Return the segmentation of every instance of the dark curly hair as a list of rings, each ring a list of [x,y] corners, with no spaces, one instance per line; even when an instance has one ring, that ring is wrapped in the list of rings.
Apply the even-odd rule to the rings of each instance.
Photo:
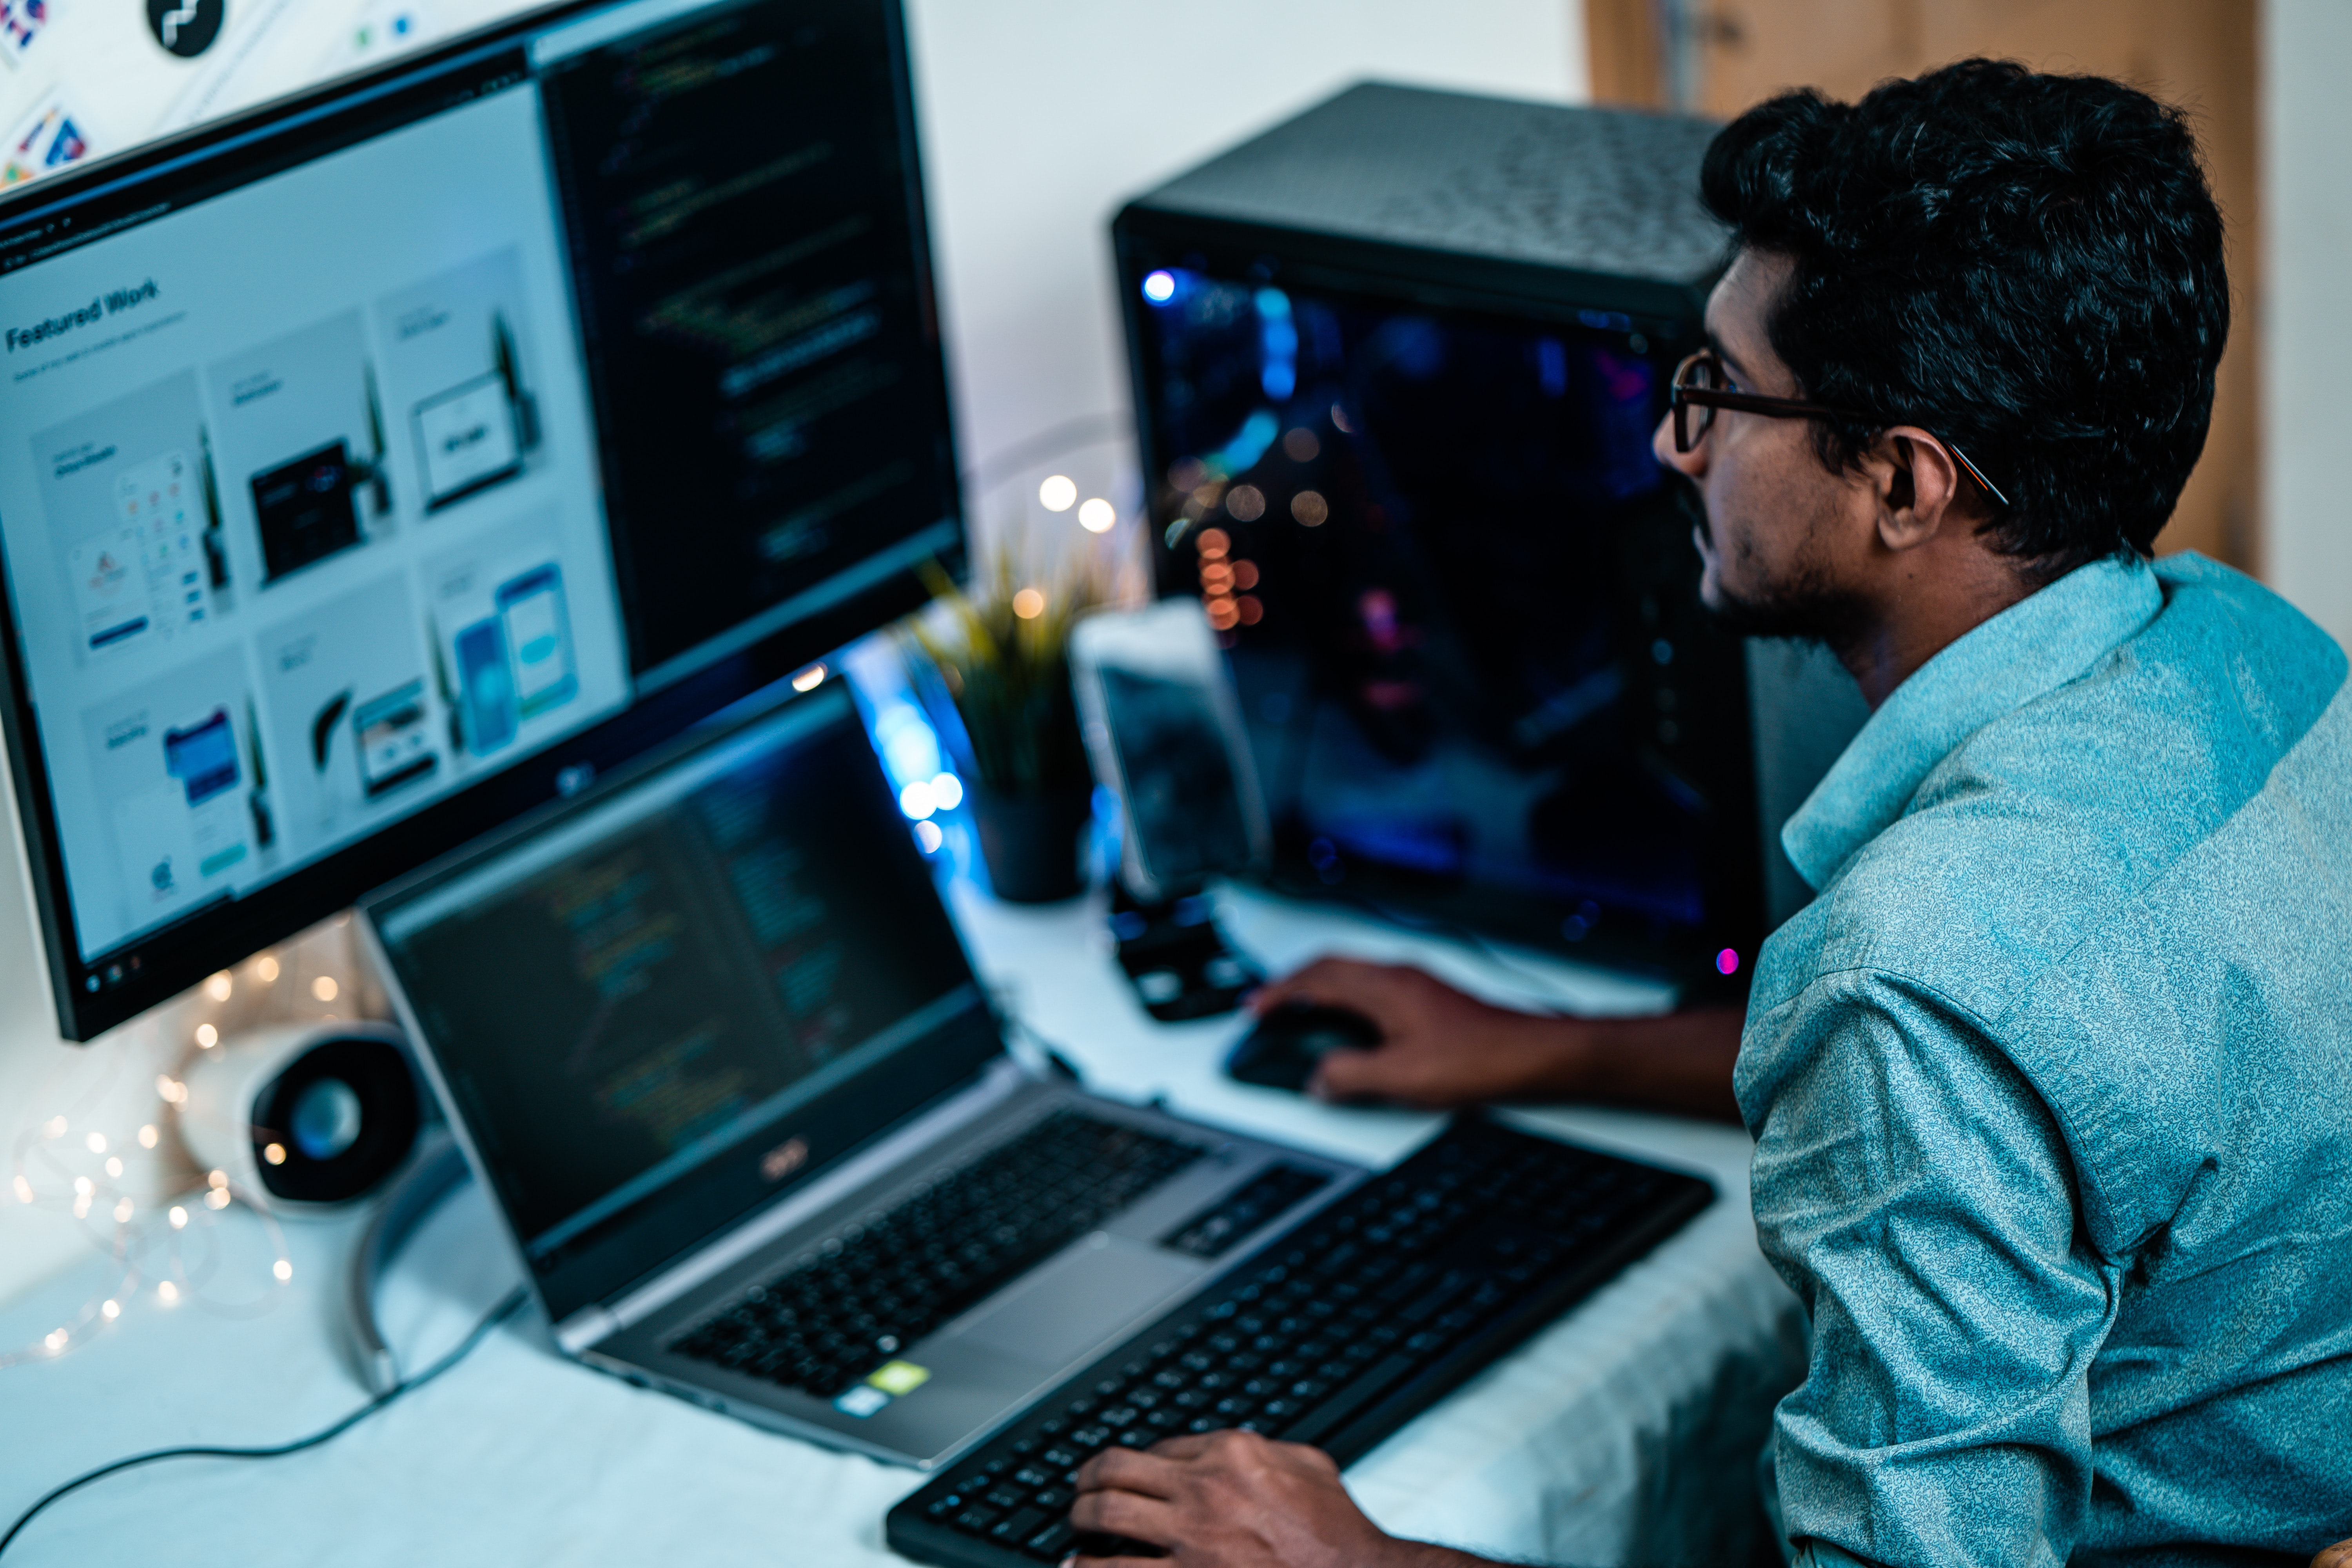
[[[1990,542],[2041,582],[2125,549],[2147,553],[2203,447],[2230,317],[2223,228],[2185,114],[2105,78],[2037,74],[2013,63],[1972,58],[1911,79],[1886,82],[1853,105],[1807,89],[1750,109],[1715,137],[1702,168],[1706,205],[1734,228],[1734,246],[1790,257],[1794,271],[1769,321],[1769,341],[1813,401],[1874,415],[1878,424],[1817,423],[1817,450],[1833,470],[1849,467],[1885,426],[1913,423],[1958,445],[2010,500],[1984,524]]]

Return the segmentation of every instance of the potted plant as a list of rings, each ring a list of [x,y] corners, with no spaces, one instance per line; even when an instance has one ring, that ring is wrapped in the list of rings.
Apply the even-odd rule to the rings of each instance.
[[[931,612],[906,622],[908,637],[935,668],[965,731],[973,777],[967,779],[968,798],[991,880],[999,898],[1020,902],[1045,902],[1074,897],[1085,888],[1081,837],[1091,817],[1093,782],[1076,714],[1067,658],[1067,637],[1074,622],[1109,596],[1101,569],[1086,563],[1048,584],[1020,583],[1010,551],[999,550],[980,568],[971,592],[959,587],[935,562],[924,573],[935,599]]]

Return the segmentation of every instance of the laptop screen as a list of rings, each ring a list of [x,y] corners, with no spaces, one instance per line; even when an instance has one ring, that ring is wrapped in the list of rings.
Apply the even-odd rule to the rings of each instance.
[[[589,1281],[590,1300],[651,1269],[958,1082],[997,1048],[984,1002],[845,688],[838,683],[609,790],[370,908],[401,987],[535,1273]]]

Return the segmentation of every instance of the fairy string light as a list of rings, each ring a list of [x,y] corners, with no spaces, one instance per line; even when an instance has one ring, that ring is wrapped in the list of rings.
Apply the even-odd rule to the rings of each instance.
[[[185,1100],[185,1084],[165,1073],[155,1079],[157,1114],[125,1139],[94,1126],[78,1127],[70,1112],[58,1113],[20,1131],[11,1151],[10,1195],[17,1204],[70,1215],[111,1265],[107,1284],[86,1299],[75,1313],[26,1346],[0,1352],[0,1370],[30,1361],[53,1359],[86,1343],[142,1300],[164,1310],[189,1306],[219,1317],[253,1318],[269,1310],[294,1274],[283,1230],[266,1198],[215,1169],[200,1190],[159,1203],[142,1203],[132,1191],[134,1168],[157,1163],[163,1110]],[[263,1226],[274,1258],[258,1292],[225,1293],[228,1237],[222,1228],[230,1208],[242,1204]],[[100,1092],[93,1089],[75,1108],[84,1111]]]

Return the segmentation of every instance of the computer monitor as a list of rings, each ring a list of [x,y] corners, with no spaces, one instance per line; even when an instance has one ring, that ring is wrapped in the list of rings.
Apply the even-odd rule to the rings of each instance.
[[[1742,984],[1764,927],[1759,812],[1745,653],[1699,604],[1692,500],[1651,451],[1675,362],[1697,343],[1701,306],[1724,241],[1694,196],[1705,123],[1374,86],[1358,87],[1137,200],[1114,225],[1161,593],[1199,595],[1224,637],[1274,826],[1277,886],[1350,900],[1386,914],[1714,984]]]
[[[82,1039],[347,904],[361,892],[594,776],[920,602],[919,563],[961,563],[963,540],[900,10],[895,0],[628,0],[553,6],[435,50],[47,182],[0,205],[0,472],[7,738],[63,1033]]]

